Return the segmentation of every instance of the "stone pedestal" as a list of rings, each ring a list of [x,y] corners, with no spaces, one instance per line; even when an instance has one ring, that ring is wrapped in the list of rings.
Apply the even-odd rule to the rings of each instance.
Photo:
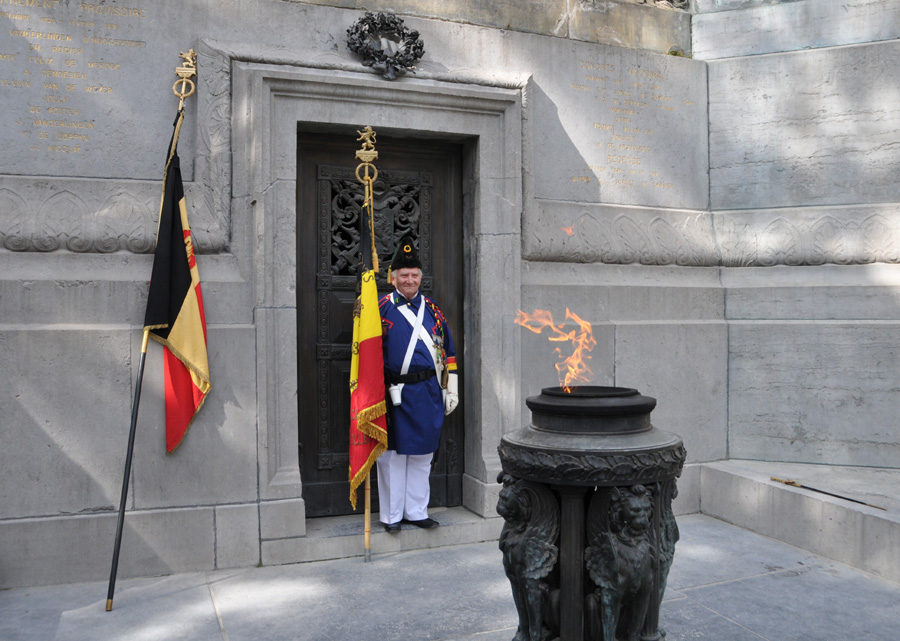
[[[570,388],[545,388],[540,395],[526,399],[532,414],[531,424],[502,438],[499,450],[503,471],[497,479],[503,483],[497,510],[506,522],[499,542],[519,616],[519,627],[515,639],[578,641],[584,639],[642,641],[660,639],[659,610],[678,535],[671,504],[686,454],[680,437],[654,428],[649,417],[657,401],[628,388],[587,386]]]

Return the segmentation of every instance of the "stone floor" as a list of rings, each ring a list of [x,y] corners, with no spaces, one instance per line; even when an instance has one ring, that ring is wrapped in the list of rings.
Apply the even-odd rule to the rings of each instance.
[[[0,639],[7,641],[166,641],[180,639],[195,641],[422,641],[509,641],[514,635],[517,618],[496,541],[373,555],[371,563],[354,558],[282,566],[118,580],[113,611],[105,612],[106,582],[0,590]],[[900,585],[700,514],[678,517],[681,534],[660,619],[669,641],[835,641],[849,639],[893,640],[900,628]]]

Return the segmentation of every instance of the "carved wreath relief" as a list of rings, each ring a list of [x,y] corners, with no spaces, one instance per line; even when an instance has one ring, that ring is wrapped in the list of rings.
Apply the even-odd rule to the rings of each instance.
[[[385,79],[392,80],[408,71],[415,73],[415,64],[424,54],[424,44],[418,33],[407,28],[402,19],[392,14],[365,12],[367,13],[348,29],[348,48],[363,57],[362,64],[382,72]]]
[[[652,484],[593,489],[587,504],[586,523],[584,615],[585,639],[596,641],[639,641],[649,618],[651,608],[657,609],[651,621],[656,622],[678,534],[670,503],[677,493],[674,479]],[[499,543],[506,574],[510,582],[520,624],[512,641],[536,641],[559,640],[560,579],[559,566],[560,504],[556,494],[546,485],[516,478],[504,471],[497,479],[503,484],[496,510],[505,520]],[[660,510],[659,529],[654,528],[654,507]]]

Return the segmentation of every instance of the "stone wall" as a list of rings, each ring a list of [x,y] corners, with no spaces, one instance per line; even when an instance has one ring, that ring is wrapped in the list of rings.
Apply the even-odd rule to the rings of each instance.
[[[731,3],[733,9],[696,14],[693,25],[694,55],[707,60],[709,77],[710,202],[723,266],[722,281],[726,293],[725,316],[729,326],[728,413],[729,457],[834,464],[896,467],[900,447],[892,427],[899,370],[897,365],[900,238],[900,150],[898,146],[900,83],[894,63],[900,44],[900,14],[895,3],[877,1],[824,3],[805,0],[785,3]]]

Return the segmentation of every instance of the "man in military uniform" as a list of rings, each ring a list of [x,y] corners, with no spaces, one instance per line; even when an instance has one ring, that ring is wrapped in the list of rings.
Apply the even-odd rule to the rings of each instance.
[[[379,306],[382,320],[384,361],[388,391],[388,449],[377,459],[380,519],[387,532],[399,532],[401,520],[422,528],[438,527],[438,522],[428,517],[427,509],[430,496],[429,476],[433,454],[438,448],[444,416],[453,411],[459,403],[455,349],[447,322],[437,305],[418,291],[422,280],[421,265],[411,239],[404,237],[391,263],[389,276],[396,290],[380,299]]]

